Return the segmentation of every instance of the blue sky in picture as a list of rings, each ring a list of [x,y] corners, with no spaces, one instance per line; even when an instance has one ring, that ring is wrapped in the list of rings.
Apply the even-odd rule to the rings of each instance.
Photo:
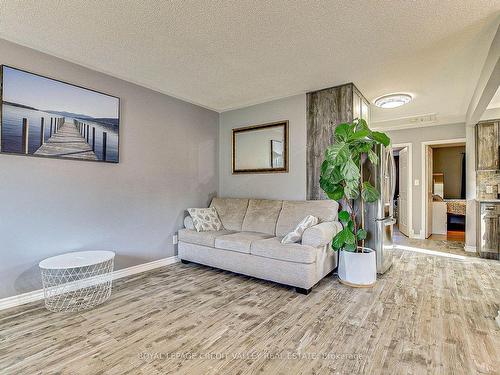
[[[118,118],[119,104],[118,98],[116,98],[78,87],[4,66],[3,71],[3,100],[32,107],[44,111],[48,110],[51,111],[68,112],[86,115],[96,118]]]

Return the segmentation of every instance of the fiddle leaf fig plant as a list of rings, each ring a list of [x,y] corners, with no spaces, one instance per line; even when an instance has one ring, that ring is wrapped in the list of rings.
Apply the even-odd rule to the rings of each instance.
[[[386,146],[390,145],[390,139],[386,134],[370,130],[365,120],[357,119],[350,123],[341,123],[335,129],[333,144],[326,149],[324,161],[321,166],[320,185],[330,199],[344,202],[343,210],[337,215],[344,228],[332,239],[332,248],[336,251],[340,249],[353,252],[360,251],[359,242],[364,248],[364,241],[367,236],[364,220],[364,203],[374,202],[379,199],[380,193],[369,181],[364,181],[362,162],[366,157],[372,163],[377,164],[379,160],[372,146],[379,144]],[[354,202],[360,198],[361,214],[360,226],[358,225],[357,214],[354,209]]]

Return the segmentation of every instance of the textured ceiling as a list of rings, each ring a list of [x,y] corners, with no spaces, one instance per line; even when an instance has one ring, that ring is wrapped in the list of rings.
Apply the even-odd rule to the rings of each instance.
[[[498,21],[500,0],[469,0],[327,1],[258,0],[218,1],[89,0],[85,1],[65,0],[0,0],[0,37],[219,111],[239,107],[353,81],[369,100],[388,93],[401,91],[411,93],[416,97],[412,103],[399,109],[387,110],[373,109],[373,120],[382,125],[404,117],[436,113],[440,123],[463,119]]]

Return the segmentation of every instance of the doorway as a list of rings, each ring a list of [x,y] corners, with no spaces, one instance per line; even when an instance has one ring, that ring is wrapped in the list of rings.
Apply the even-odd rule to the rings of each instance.
[[[446,140],[427,142],[422,143],[422,217],[420,238],[425,239],[464,242],[465,238],[465,158],[465,139],[452,139]]]
[[[406,237],[413,237],[412,220],[412,143],[393,144],[393,152],[396,168],[396,186],[393,199],[394,205],[394,210],[396,222],[394,231]]]

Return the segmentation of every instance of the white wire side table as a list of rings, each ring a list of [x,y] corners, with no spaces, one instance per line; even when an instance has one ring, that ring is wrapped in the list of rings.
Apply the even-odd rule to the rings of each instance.
[[[111,251],[82,251],[63,254],[45,259],[39,263],[44,291],[45,305],[48,310],[56,312],[67,311],[75,312],[92,308],[106,301],[111,296],[113,270],[115,253]]]

